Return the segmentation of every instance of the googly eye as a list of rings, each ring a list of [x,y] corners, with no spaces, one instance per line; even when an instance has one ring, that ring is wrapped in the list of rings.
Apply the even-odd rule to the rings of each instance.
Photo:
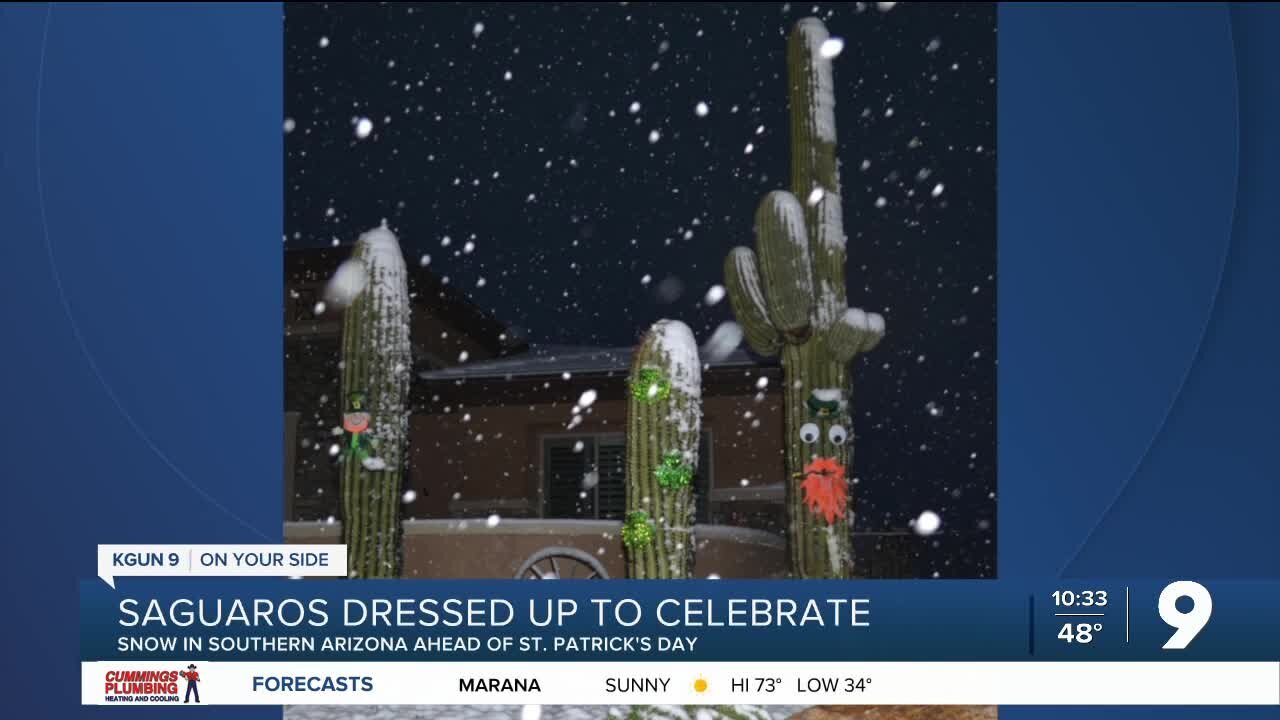
[[[819,427],[814,423],[810,422],[801,426],[799,433],[800,439],[806,444],[813,444],[819,439],[820,435]]]
[[[843,445],[847,438],[847,430],[842,426],[837,424],[832,426],[828,432],[828,437],[831,442],[836,445]]]

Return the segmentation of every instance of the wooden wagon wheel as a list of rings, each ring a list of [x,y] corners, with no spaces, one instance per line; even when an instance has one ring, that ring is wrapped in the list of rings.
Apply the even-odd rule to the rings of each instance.
[[[552,546],[537,551],[526,560],[515,575],[516,579],[544,580],[549,579],[608,579],[608,574],[604,567],[595,557],[577,548]]]

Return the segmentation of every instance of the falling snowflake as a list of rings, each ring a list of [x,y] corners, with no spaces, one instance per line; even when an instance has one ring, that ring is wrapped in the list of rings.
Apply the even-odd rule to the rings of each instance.
[[[355,134],[358,139],[365,139],[370,135],[373,129],[373,123],[368,117],[362,117],[357,120],[355,128]]]
[[[661,136],[659,130],[654,129],[649,132],[648,137],[649,144],[653,144],[658,142]]]
[[[340,308],[349,306],[366,286],[367,282],[367,275],[364,262],[354,259],[350,259],[343,262],[336,270],[326,286],[324,296],[327,301]]]
[[[723,285],[716,284],[711,286],[707,291],[704,298],[704,301],[709,307],[717,304],[724,298],[726,291]]]
[[[832,59],[838,56],[844,48],[844,39],[837,37],[830,37],[821,43],[819,50],[819,55],[823,58],[828,59]]]
[[[581,394],[577,404],[579,407],[584,409],[590,407],[597,399],[597,391],[593,389],[588,389]]]
[[[495,513],[488,516],[486,520],[486,524],[488,528],[493,528],[497,527],[501,523],[501,519],[499,515]]]
[[[815,206],[820,203],[825,195],[825,190],[820,187],[815,187],[810,193],[807,199],[807,204],[811,207]]]
[[[696,104],[695,109],[695,114],[699,117],[706,117],[709,112],[709,107],[706,102],[701,101]]]
[[[706,360],[714,362],[723,360],[733,353],[739,346],[743,338],[743,330],[738,323],[731,321],[725,321],[719,325],[700,350],[701,354]]]
[[[404,492],[402,496],[402,502],[407,504],[412,503],[417,499],[417,494],[415,490],[409,489]]]
[[[941,523],[941,519],[935,512],[926,510],[921,513],[912,523],[913,530],[918,534],[924,536],[932,535],[939,530]]]
[[[931,192],[932,197],[938,198],[944,191],[944,185],[941,183],[937,183]]]

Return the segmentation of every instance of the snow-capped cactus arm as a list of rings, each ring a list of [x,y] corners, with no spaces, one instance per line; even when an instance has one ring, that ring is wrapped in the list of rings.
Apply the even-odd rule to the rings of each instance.
[[[765,195],[758,208],[755,220],[757,251],[770,321],[787,342],[802,342],[808,337],[811,324],[811,310],[814,299],[809,247],[806,235],[803,209],[793,194],[783,191],[775,191]]]
[[[780,345],[778,331],[769,320],[764,292],[755,253],[748,247],[734,247],[726,258],[724,271],[726,287],[734,315],[740,323],[749,346],[757,353],[766,357],[776,354]]]
[[[884,317],[876,313],[868,313],[858,308],[848,308],[843,315],[827,332],[827,346],[835,361],[844,364],[850,362],[858,353],[871,351],[880,341],[885,331]]]
[[[825,26],[818,18],[806,18],[796,24],[788,38],[788,70],[790,95],[792,164],[791,182],[793,195],[806,200],[803,209],[812,264],[812,280],[815,294],[811,305],[815,330],[821,330],[831,326],[848,306],[845,283],[846,237],[843,228],[839,171],[836,153],[836,132],[832,62],[821,50],[830,36]]]

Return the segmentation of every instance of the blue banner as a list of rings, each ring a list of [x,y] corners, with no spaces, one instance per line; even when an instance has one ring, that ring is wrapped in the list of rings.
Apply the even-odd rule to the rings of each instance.
[[[1280,651],[1280,583],[1216,582],[1201,584],[1089,582],[1037,587],[990,581],[875,581],[871,582],[681,581],[294,581],[276,580],[125,580],[116,591],[95,580],[81,584],[81,660],[86,661],[199,657],[212,661],[654,661],[659,660],[774,661],[1276,660]]]

